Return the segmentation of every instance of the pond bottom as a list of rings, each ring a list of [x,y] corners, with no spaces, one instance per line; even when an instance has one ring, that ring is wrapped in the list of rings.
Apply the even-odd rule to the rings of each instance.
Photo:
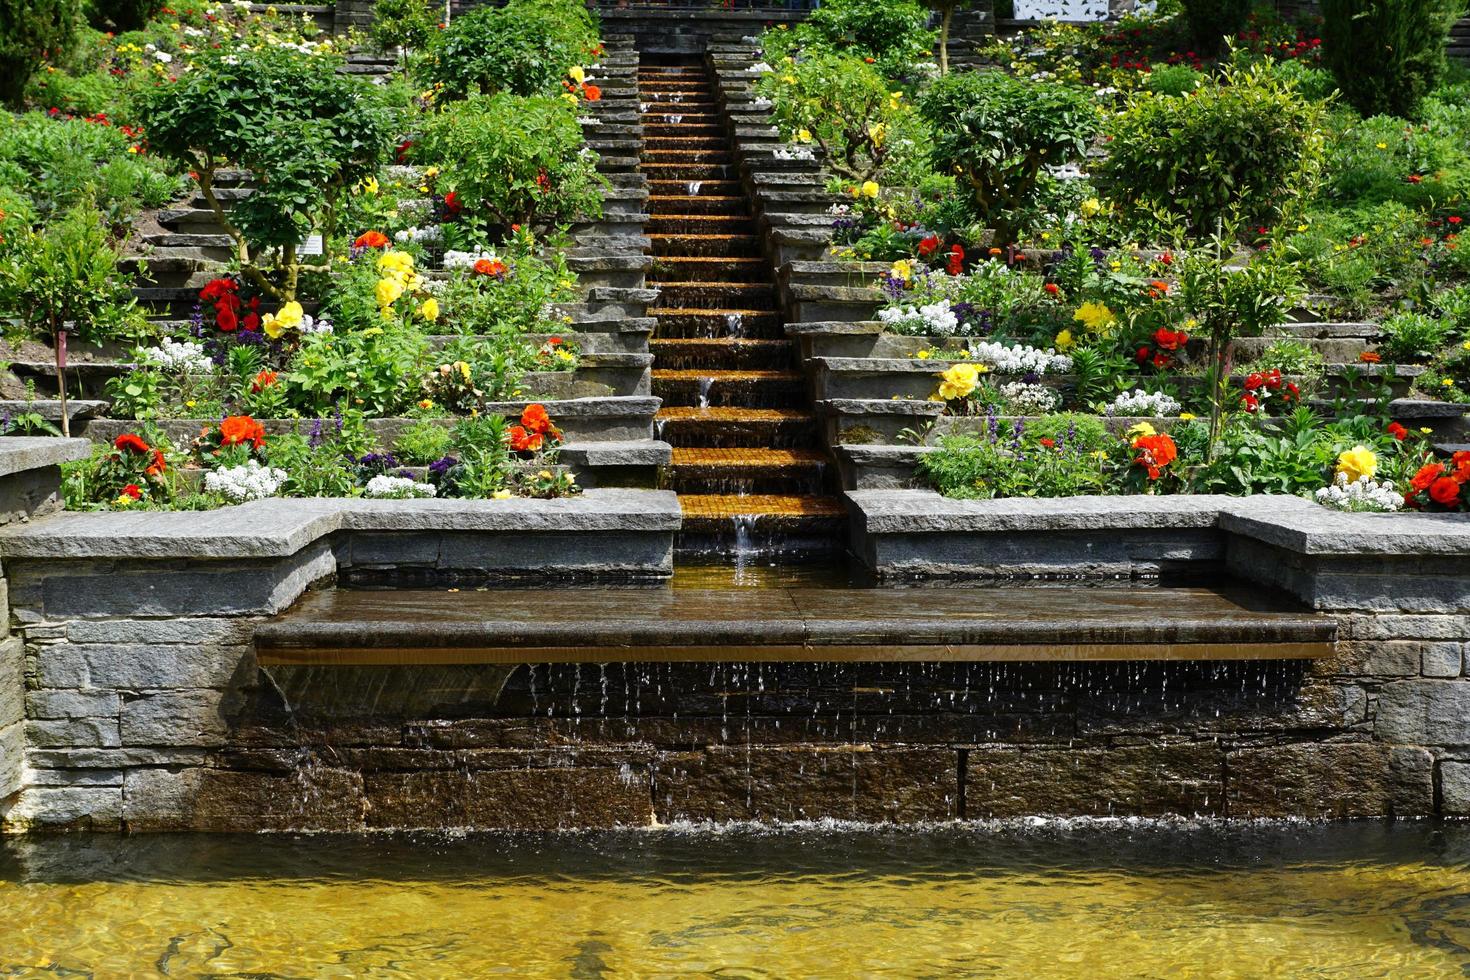
[[[1470,828],[1434,824],[1218,825],[1091,822],[977,829],[937,826],[921,831],[820,827],[537,835],[290,837],[272,836],[21,838],[0,843],[0,974],[332,976],[737,976],[1376,977],[1465,975],[1470,963]]]

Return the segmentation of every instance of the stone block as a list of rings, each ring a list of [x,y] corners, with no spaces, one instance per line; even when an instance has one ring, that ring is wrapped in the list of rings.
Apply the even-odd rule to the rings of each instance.
[[[1398,744],[1433,746],[1453,746],[1470,745],[1470,681],[1421,679],[1391,682],[1379,691],[1374,731],[1380,741]]]
[[[468,827],[477,829],[538,830],[648,826],[653,821],[647,774],[628,767],[602,768],[523,768],[468,771],[378,772],[364,776],[368,826],[380,828],[439,828]]]
[[[7,725],[0,725],[0,800],[3,800],[20,788],[25,755],[24,725],[20,721]]]
[[[113,748],[121,746],[121,738],[117,719],[87,718],[58,720],[31,720],[24,723],[26,743],[32,747],[47,748],[88,747]]]
[[[0,642],[0,728],[24,718],[24,666],[25,650],[23,642],[16,636]],[[0,619],[4,611],[0,610]]]
[[[776,821],[831,819],[903,823],[952,819],[959,814],[958,752],[947,748],[889,748],[861,745],[809,745],[770,747],[713,747],[697,752],[664,754],[656,762],[654,804],[660,822],[745,820]]]
[[[121,697],[116,691],[80,690],[65,689],[59,690],[32,690],[25,696],[26,714],[33,719],[116,718],[119,712]]]
[[[1446,678],[1455,678],[1461,676],[1463,669],[1463,652],[1462,645],[1455,641],[1425,642],[1422,654],[1422,674],[1427,677]]]
[[[164,691],[124,699],[120,717],[121,743],[131,746],[191,746],[206,747],[224,745],[231,727],[232,717],[238,710],[238,700],[217,691],[202,690],[198,691]]]
[[[124,781],[124,769],[107,769],[85,768],[83,769],[30,769],[28,775],[28,785],[40,787],[101,786],[122,786]]]
[[[1183,743],[1091,749],[1024,749],[984,746],[969,749],[966,766],[965,815],[972,820],[1032,816],[1215,816],[1223,814],[1223,751],[1216,743]]]
[[[138,690],[168,688],[226,688],[252,683],[255,675],[253,648],[246,646],[115,644],[85,644],[63,643],[38,647],[36,655],[35,677],[40,688],[77,688]]]
[[[71,620],[65,627],[65,637],[75,644],[222,645],[237,645],[249,642],[254,622],[250,620],[216,618],[174,619]]]
[[[1233,818],[1282,818],[1337,819],[1424,815],[1433,811],[1432,758],[1425,750],[1370,743],[1336,743],[1283,745],[1233,751],[1226,757],[1228,813]]]
[[[115,831],[122,829],[123,788],[114,786],[74,786],[70,787],[31,787],[22,792],[16,805],[4,814],[4,830],[12,832],[44,830]]]
[[[198,748],[94,748],[82,747],[60,748],[40,748],[32,746],[25,755],[30,765],[37,768],[64,769],[125,769],[162,766],[180,767],[199,766],[208,762],[209,752]]]
[[[362,829],[363,800],[361,779],[357,774],[334,768],[308,767],[288,776],[203,768],[181,770],[143,769],[126,772],[122,818],[129,831],[204,831],[217,832],[318,831],[348,832]]]
[[[1339,618],[1340,633],[1344,639],[1367,640],[1402,639],[1447,640],[1453,639],[1462,640],[1470,636],[1470,616],[1456,615],[1403,615],[1383,614],[1346,616]]]
[[[1470,817],[1470,763],[1459,761],[1442,761],[1439,767],[1439,778],[1442,815],[1456,817]]]

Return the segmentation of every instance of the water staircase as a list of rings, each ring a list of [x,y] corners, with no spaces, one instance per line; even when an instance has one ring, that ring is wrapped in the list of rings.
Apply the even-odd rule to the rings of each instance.
[[[651,342],[653,393],[663,399],[656,426],[674,451],[663,484],[679,493],[686,523],[680,549],[688,551],[713,541],[723,550],[742,547],[755,535],[767,547],[832,550],[846,513],[838,497],[826,492],[827,462],[793,343],[787,339],[772,266],[765,253],[712,78],[701,57],[646,58],[637,76],[643,137],[639,167],[649,184],[647,233],[656,259],[647,283],[659,291],[658,303],[647,311],[658,322]]]

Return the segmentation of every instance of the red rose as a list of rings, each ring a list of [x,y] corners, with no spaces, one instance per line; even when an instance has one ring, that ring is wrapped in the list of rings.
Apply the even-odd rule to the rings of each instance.
[[[1429,495],[1435,502],[1445,506],[1450,506],[1456,503],[1459,499],[1461,484],[1450,477],[1440,477],[1429,486]]]

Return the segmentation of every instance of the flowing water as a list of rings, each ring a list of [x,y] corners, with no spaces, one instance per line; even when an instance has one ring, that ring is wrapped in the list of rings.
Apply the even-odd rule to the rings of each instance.
[[[0,847],[0,976],[512,977],[1226,977],[1397,978],[1470,974],[1470,828],[1426,824],[1253,826],[1051,824],[1014,828],[935,827],[920,832],[826,827],[775,830],[675,828],[663,831],[551,836],[369,837],[89,837],[12,839]]]

